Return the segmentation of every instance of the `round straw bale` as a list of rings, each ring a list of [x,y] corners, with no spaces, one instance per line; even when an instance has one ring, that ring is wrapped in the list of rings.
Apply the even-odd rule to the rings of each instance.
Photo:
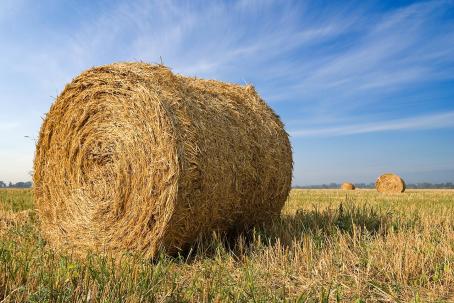
[[[188,247],[200,234],[245,228],[264,223],[279,215],[290,189],[293,162],[288,136],[279,118],[258,95],[253,87],[192,78],[174,74],[165,66],[142,63],[116,63],[86,70],[66,86],[48,112],[41,128],[34,161],[34,193],[43,235],[52,246],[82,254],[88,250],[101,251],[112,254],[128,251],[151,257],[161,250],[171,254]]]
[[[344,190],[355,190],[355,188],[354,184],[348,182],[344,182],[343,184],[342,182],[341,189]]]
[[[401,193],[405,191],[406,186],[404,180],[399,176],[391,173],[387,173],[382,175],[376,180],[375,186],[378,192],[385,193]]]

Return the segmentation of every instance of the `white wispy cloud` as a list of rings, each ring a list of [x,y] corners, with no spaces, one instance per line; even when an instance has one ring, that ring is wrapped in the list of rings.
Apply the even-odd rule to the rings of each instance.
[[[453,1],[430,1],[401,6],[397,9],[387,9],[369,2],[336,2],[322,8],[317,1],[240,0],[236,1],[179,1],[167,0],[109,1],[93,2],[88,5],[75,2],[16,0],[0,0],[0,108],[0,119],[15,117],[26,135],[33,135],[37,133],[43,115],[67,82],[86,68],[116,61],[136,61],[159,62],[161,57],[165,64],[178,73],[233,82],[254,84],[261,95],[277,112],[292,130],[293,137],[332,136],[386,131],[452,127],[453,109],[452,104],[442,104],[449,96],[429,87],[430,84],[445,84],[454,79],[454,24],[442,16],[454,7]],[[441,111],[444,107],[447,112],[394,120],[389,117],[412,116],[416,113]],[[0,131],[18,127],[0,122]],[[18,142],[16,138],[6,132],[10,139],[4,142]],[[417,89],[426,87],[423,97]]]
[[[274,90],[271,96],[277,100],[303,103],[311,108],[312,114],[329,115],[345,115],[356,109],[378,102],[383,102],[383,95],[396,93],[428,81],[451,80],[454,76],[454,24],[450,23],[439,24],[438,17],[454,3],[445,1],[435,1],[414,4],[385,14],[368,16],[367,20],[357,18],[355,23],[348,30],[358,34],[350,39],[350,44],[321,54],[312,55],[309,63],[305,62],[293,63],[281,67],[287,74],[287,85],[281,90]]]
[[[258,81],[260,91],[269,102],[284,101],[296,101],[309,104],[309,108],[314,114],[332,112],[331,107],[341,103],[346,103],[342,114],[363,105],[366,99],[354,97],[376,90],[385,91],[403,87],[434,78],[441,79],[452,78],[451,69],[441,71],[439,67],[433,66],[432,62],[454,62],[454,46],[451,42],[454,35],[449,29],[436,32],[431,27],[434,16],[449,7],[449,2],[434,2],[414,4],[382,15],[362,16],[367,7],[346,10],[333,6],[317,17],[313,17],[306,5],[290,1],[284,4],[273,1],[239,1],[231,5],[218,1],[208,3],[172,1],[137,1],[133,2],[119,2],[104,9],[99,15],[84,22],[69,34],[53,29],[49,32],[58,46],[50,44],[35,45],[33,55],[26,56],[27,48],[15,56],[22,58],[22,64],[16,59],[16,69],[36,75],[37,80],[48,86],[62,85],[58,79],[66,79],[76,71],[115,60],[139,60],[159,62],[160,58],[175,71],[186,74],[242,82]],[[346,34],[353,36],[347,40],[351,44],[341,45],[331,43]],[[41,62],[46,62],[47,78],[41,77],[42,67]],[[375,98],[366,98],[370,102],[376,102]]]
[[[295,130],[289,132],[292,137],[313,137],[336,136],[340,136],[360,134],[391,131],[410,130],[432,129],[454,127],[454,111],[450,112],[440,113],[415,117],[382,121],[371,123],[356,124],[322,128],[310,128],[302,130]]]

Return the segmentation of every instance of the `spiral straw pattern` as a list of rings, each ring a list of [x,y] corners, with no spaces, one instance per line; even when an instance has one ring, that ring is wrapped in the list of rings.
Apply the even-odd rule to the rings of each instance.
[[[200,235],[216,230],[223,231],[245,228],[266,222],[279,215],[290,189],[292,170],[292,155],[287,133],[278,117],[257,94],[252,86],[243,86],[210,80],[204,80],[175,75],[165,66],[142,63],[116,63],[87,70],[66,86],[44,119],[36,149],[34,168],[34,195],[44,236],[53,247],[83,254],[90,250],[111,253],[135,252],[151,258],[159,251],[174,253],[187,247]]]
[[[406,187],[404,180],[399,176],[391,173],[387,173],[382,175],[376,180],[375,186],[378,192],[385,193],[402,193],[405,191]]]

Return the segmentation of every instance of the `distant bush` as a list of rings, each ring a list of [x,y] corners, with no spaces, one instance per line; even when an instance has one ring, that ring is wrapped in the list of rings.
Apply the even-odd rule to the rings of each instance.
[[[31,181],[25,182],[19,182],[15,183],[9,182],[8,186],[5,182],[1,181],[0,182],[0,188],[30,188],[32,187],[32,183]]]
[[[413,189],[454,189],[454,183],[450,182],[442,183],[432,183],[425,182],[421,183],[411,184],[406,184],[406,188]],[[328,183],[330,184],[312,185],[307,185],[301,186],[297,185],[292,188],[309,189],[338,189],[341,185],[337,183]],[[362,188],[371,189],[375,188],[375,183],[355,183],[355,188]]]

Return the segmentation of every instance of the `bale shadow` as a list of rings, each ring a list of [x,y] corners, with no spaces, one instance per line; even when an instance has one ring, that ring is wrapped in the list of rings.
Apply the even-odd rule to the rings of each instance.
[[[191,263],[202,258],[213,258],[226,253],[237,259],[249,256],[259,249],[273,246],[277,243],[285,248],[295,245],[295,242],[307,236],[320,242],[328,242],[338,236],[359,237],[363,236],[372,237],[384,237],[390,232],[395,232],[401,229],[413,228],[417,226],[420,218],[416,216],[403,222],[396,213],[385,211],[366,205],[359,206],[351,203],[340,203],[338,207],[322,209],[315,207],[311,209],[300,209],[294,214],[286,214],[268,224],[252,228],[238,230],[234,229],[223,233],[216,232],[199,238],[194,244],[180,251],[175,258]]]

